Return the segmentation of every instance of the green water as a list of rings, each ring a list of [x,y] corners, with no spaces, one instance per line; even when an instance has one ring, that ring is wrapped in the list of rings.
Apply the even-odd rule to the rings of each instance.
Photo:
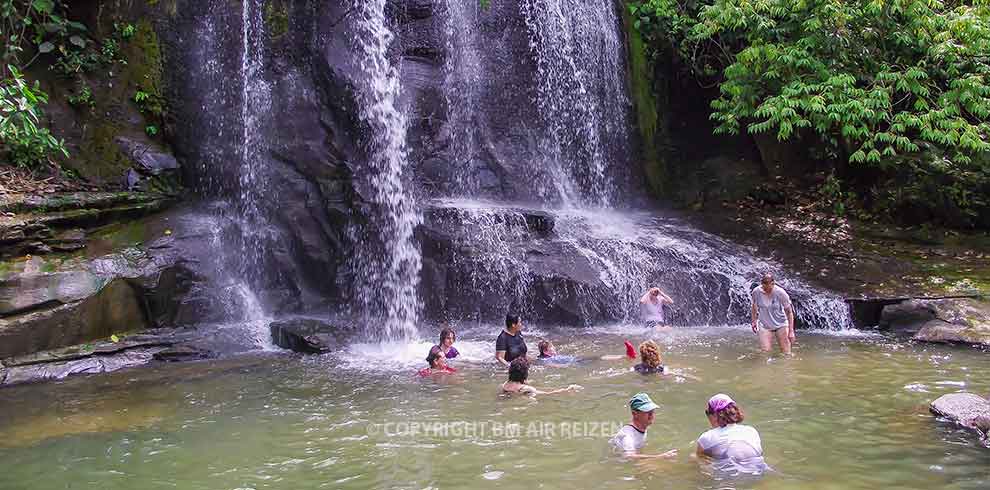
[[[504,374],[486,362],[458,362],[459,373],[440,380],[415,378],[411,364],[425,356],[425,344],[411,348],[367,347],[334,359],[268,354],[212,362],[162,366],[0,391],[0,489],[124,489],[179,488],[183,489],[550,488],[680,489],[687,488],[840,489],[906,488],[984,489],[990,487],[990,450],[980,447],[974,434],[934,420],[926,404],[941,394],[963,389],[983,394],[990,392],[990,356],[978,350],[909,343],[882,338],[849,338],[801,334],[794,359],[772,358],[755,351],[755,339],[743,328],[707,328],[661,334],[666,363],[702,380],[649,378],[628,372],[630,363],[598,360],[532,369],[531,382],[540,388],[580,383],[584,391],[538,398],[503,398],[497,393]],[[731,394],[746,412],[746,422],[760,430],[767,461],[777,471],[752,480],[717,479],[691,456],[696,437],[708,427],[702,407],[716,391]],[[648,435],[646,452],[680,449],[677,459],[640,465],[619,460],[607,448],[608,431],[629,419],[625,402],[636,391],[647,391],[662,407]],[[621,339],[643,340],[644,335],[567,331],[542,333],[554,337],[559,352],[588,357],[621,352]],[[482,358],[496,332],[462,332],[457,344],[466,358]],[[528,336],[532,350],[538,335]]]

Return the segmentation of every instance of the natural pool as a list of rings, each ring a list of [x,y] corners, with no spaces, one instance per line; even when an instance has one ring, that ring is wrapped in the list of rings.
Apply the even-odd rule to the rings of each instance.
[[[531,370],[531,382],[540,388],[582,384],[584,391],[537,398],[502,398],[496,393],[505,373],[486,361],[498,328],[460,331],[458,373],[441,380],[416,378],[412,372],[423,365],[427,343],[402,346],[359,345],[337,356],[309,357],[269,353],[203,363],[167,365],[0,391],[0,489],[133,488],[231,489],[374,488],[670,488],[851,489],[855,488],[982,489],[990,487],[990,450],[980,447],[974,434],[933,420],[926,404],[941,394],[964,389],[985,395],[990,389],[990,356],[978,350],[904,342],[879,336],[800,333],[795,359],[760,354],[747,327],[686,328],[652,335],[664,345],[666,364],[702,379],[655,379],[629,373],[630,363],[594,360]],[[695,438],[708,427],[702,410],[708,397],[717,392],[728,392],[743,406],[749,423],[761,432],[767,460],[777,471],[755,480],[717,480],[691,456]],[[681,450],[676,460],[637,464],[617,460],[607,449],[608,432],[628,420],[627,399],[636,391],[646,391],[662,406],[649,433],[646,451]],[[559,352],[592,358],[621,351],[622,338],[641,341],[649,336],[630,326],[582,330],[527,329],[531,353],[539,336],[553,337]]]

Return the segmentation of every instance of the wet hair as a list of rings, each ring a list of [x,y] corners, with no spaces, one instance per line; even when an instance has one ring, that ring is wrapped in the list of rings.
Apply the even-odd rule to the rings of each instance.
[[[511,314],[507,314],[506,317],[505,321],[506,327],[507,329],[520,322],[520,317],[517,315]]]
[[[654,341],[649,340],[640,344],[639,349],[641,360],[643,364],[650,368],[658,368],[662,363],[662,359],[660,354],[658,345]]]
[[[514,359],[509,365],[508,374],[509,381],[518,382],[525,382],[528,378],[529,361],[525,356]]]
[[[430,350],[426,360],[431,368],[435,367],[434,364],[436,360],[444,356],[439,347],[435,346]]]
[[[538,344],[539,353],[541,356],[545,354],[548,349],[552,344],[550,341],[545,340],[541,340]]]
[[[767,272],[763,274],[760,283],[763,284],[773,283],[774,282],[774,278],[772,273]]]
[[[741,423],[744,419],[744,412],[734,402],[728,404],[723,408],[713,413],[706,407],[705,415],[714,415],[716,422],[721,428],[731,424]]]
[[[446,327],[441,330],[439,336],[441,346],[444,340],[447,335],[449,335],[453,337],[452,341],[456,341],[456,333],[452,328]]]

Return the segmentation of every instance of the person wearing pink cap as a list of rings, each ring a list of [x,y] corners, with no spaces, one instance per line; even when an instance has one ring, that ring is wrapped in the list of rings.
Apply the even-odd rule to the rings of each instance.
[[[758,432],[752,427],[740,424],[744,419],[744,412],[727,394],[716,394],[709,399],[705,412],[711,427],[698,438],[696,452],[699,457],[710,458],[716,462],[731,465],[734,470],[749,473],[762,473],[766,467],[763,457],[762,443]]]

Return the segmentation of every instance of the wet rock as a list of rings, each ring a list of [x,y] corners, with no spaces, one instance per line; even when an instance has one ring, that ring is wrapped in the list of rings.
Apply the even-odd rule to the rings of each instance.
[[[115,279],[80,301],[69,302],[58,306],[0,318],[0,358],[13,356],[75,344],[106,337],[116,333],[140,330],[149,327],[143,309],[133,288],[123,279]]]
[[[94,356],[61,362],[34,364],[9,368],[3,385],[11,385],[56,380],[60,380],[72,375],[83,374],[96,374],[110,372],[130,367],[134,367],[150,363],[154,358],[154,354],[165,348],[162,347],[149,347],[123,351],[105,356]]]
[[[930,404],[930,409],[933,414],[947,419],[965,428],[975,429],[980,432],[981,437],[986,441],[990,427],[990,401],[973,393],[953,393],[941,396]]]
[[[990,347],[990,303],[984,300],[968,299],[947,299],[928,302],[935,312],[935,318],[923,323],[913,339],[928,342],[976,344]]]
[[[356,331],[355,327],[348,327],[330,324],[322,321],[309,319],[293,320],[270,323],[270,327],[273,343],[280,347],[301,353],[316,354],[326,353],[339,349],[348,339],[352,338]]]
[[[926,323],[936,318],[936,309],[934,305],[929,302],[921,300],[912,299],[899,303],[887,305],[882,308],[879,324],[879,328],[903,332],[916,333]]]
[[[147,364],[155,360],[164,361],[188,361],[210,357],[211,353],[199,347],[202,334],[193,330],[157,329],[145,333],[126,336],[116,343],[108,340],[76,345],[7,358],[2,363],[6,371],[6,377],[0,372],[0,386],[57,380],[76,374],[99,374]]]
[[[140,172],[147,175],[158,175],[167,171],[177,171],[180,167],[179,163],[173,155],[147,142],[138,141],[128,137],[118,136],[115,140],[122,153],[130,158],[134,163],[135,168]]]

